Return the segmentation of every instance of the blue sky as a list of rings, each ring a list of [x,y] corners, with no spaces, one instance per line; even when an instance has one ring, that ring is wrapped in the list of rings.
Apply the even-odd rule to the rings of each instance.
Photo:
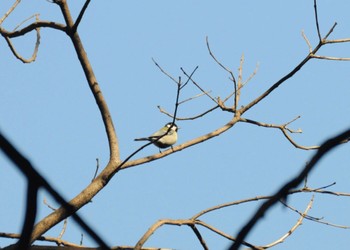
[[[112,114],[120,145],[122,158],[126,157],[143,144],[132,139],[149,135],[170,120],[158,111],[157,104],[172,113],[176,94],[176,86],[152,63],[152,57],[174,77],[183,76],[180,67],[190,72],[198,65],[194,78],[215,97],[228,95],[232,88],[228,76],[210,57],[204,40],[208,36],[212,51],[222,63],[236,72],[242,53],[245,58],[243,77],[247,78],[259,63],[258,73],[242,91],[240,105],[245,105],[294,68],[308,53],[308,47],[301,35],[303,30],[314,47],[318,43],[314,18],[313,1],[182,1],[92,1],[79,28],[79,32],[91,63]],[[111,181],[79,214],[102,235],[110,245],[133,245],[154,222],[162,218],[188,218],[206,208],[230,201],[272,194],[286,181],[297,174],[314,153],[294,148],[279,131],[241,123],[221,136],[154,162],[120,172]],[[108,144],[101,119],[70,41],[64,34],[56,30],[44,29],[37,61],[26,66],[14,58],[4,40],[0,40],[0,68],[0,129],[31,161],[37,168],[67,199],[71,199],[90,183],[95,171],[97,157],[102,168],[108,161]],[[302,129],[303,133],[292,135],[296,142],[306,146],[317,145],[348,127],[350,123],[349,86],[349,62],[322,61],[314,59],[263,101],[246,113],[244,117],[266,123],[283,124],[300,115],[300,119],[290,125],[292,129]],[[0,154],[0,196],[5,206],[1,206],[0,232],[19,232],[23,217],[25,180],[4,155]],[[303,225],[283,243],[273,249],[348,249],[349,242],[348,231],[304,220]],[[323,159],[309,177],[309,187],[316,188],[336,182],[333,191],[350,192],[348,164],[350,160],[348,146],[343,144]],[[260,245],[271,243],[289,231],[299,216],[278,204],[261,221],[247,239],[253,244]],[[349,1],[325,1],[318,2],[320,27],[323,36],[334,23],[339,23],[329,39],[350,37]],[[217,211],[201,219],[234,236],[261,203],[254,202]],[[180,249],[201,249],[197,239],[187,227],[164,226],[151,237],[146,246]],[[317,194],[310,214],[332,223],[350,226],[348,211],[350,204],[349,199]],[[63,21],[58,7],[44,0],[38,1],[23,1],[3,25],[10,30],[23,20],[35,13],[40,13],[43,20]],[[200,120],[179,122],[179,144],[209,132],[225,124],[231,116],[218,110]],[[210,99],[203,97],[179,106],[178,117],[193,116],[214,105]],[[350,57],[350,44],[327,45],[320,50],[320,55]],[[229,245],[228,241],[205,229],[200,229],[211,249],[224,249]],[[23,55],[29,56],[35,40],[34,33],[14,40],[16,46]],[[70,218],[64,239],[78,244],[82,231]],[[297,194],[289,198],[289,204],[303,212],[312,194]],[[38,221],[52,211],[41,202],[45,197],[52,206],[58,206],[46,192],[40,192]],[[182,100],[200,93],[192,84],[181,93]],[[73,13],[76,17],[84,1],[69,1]],[[132,159],[159,152],[156,147],[150,146]],[[46,234],[55,237],[62,228],[61,223]],[[12,2],[6,0],[0,7],[1,13],[5,13]],[[95,245],[87,234],[84,239],[85,245]],[[11,242],[0,238],[0,248]]]

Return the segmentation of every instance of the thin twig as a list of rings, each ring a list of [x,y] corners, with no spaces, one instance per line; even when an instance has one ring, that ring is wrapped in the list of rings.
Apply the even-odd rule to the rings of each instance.
[[[254,201],[256,201],[269,199],[273,196],[256,196],[256,197],[244,199],[236,201],[229,202],[217,205],[206,209],[199,212],[191,217],[191,220],[197,220],[197,219],[205,214],[227,207],[229,207],[237,205]]]
[[[293,211],[294,212],[300,215],[304,216],[305,219],[318,223],[333,227],[344,229],[349,229],[350,227],[350,226],[341,225],[328,222],[323,220],[323,218],[318,218],[313,216],[307,215],[302,215],[304,214],[291,206],[285,203],[285,202],[281,200],[280,202],[286,207]]]
[[[239,114],[235,112],[237,107],[238,107],[238,101],[240,93],[240,86],[236,85],[238,84],[233,73],[230,69],[225,66],[219,61],[211,50],[209,43],[208,37],[206,37],[206,43],[208,51],[210,55],[216,63],[228,73],[229,73],[232,81],[233,81],[234,89],[233,94],[234,92],[234,107],[230,108],[225,107],[223,102],[218,98],[218,100],[217,102],[221,107],[224,110],[230,111],[234,113],[237,117],[241,114]],[[242,67],[244,57],[242,55],[240,63],[240,71],[242,70],[241,65]]]
[[[254,70],[248,78],[241,84],[241,88],[249,82],[252,80],[257,73],[260,65],[259,62],[256,64],[256,66]]]
[[[182,67],[181,69],[182,71],[185,76],[188,77],[188,78],[201,92],[207,96],[214,102],[217,104],[217,102],[209,93],[209,92],[204,90],[197,82],[192,79],[191,75],[188,75],[184,69]]]
[[[26,22],[35,17],[37,22],[38,20],[38,18],[40,14],[36,13],[38,14],[33,14],[33,15],[24,20],[16,26],[13,30],[14,31],[15,31]]]
[[[213,91],[205,91],[207,92],[197,94],[197,95],[191,97],[186,99],[179,102],[179,106],[180,105],[184,103],[195,99],[208,94],[212,92]]]
[[[250,119],[242,118],[241,116],[240,120],[241,122],[245,122],[247,123],[256,125],[262,127],[279,129],[287,139],[294,147],[305,150],[314,150],[319,148],[319,146],[303,146],[296,143],[291,137],[288,133],[302,133],[302,131],[301,129],[295,130],[293,130],[287,127],[289,124],[300,118],[300,115],[292,120],[286,123],[281,125],[269,124],[252,120]]]
[[[4,15],[0,20],[0,27],[2,24],[5,20],[14,10],[21,1],[22,0],[16,0],[15,2],[10,8]]]
[[[58,237],[56,238],[60,239],[62,238],[66,230],[67,226],[67,220],[68,222],[67,217],[64,221],[62,229]],[[43,203],[49,208],[54,211],[58,210],[57,209],[53,207],[47,202],[46,198],[44,198]]]
[[[95,177],[96,178],[99,168],[99,158],[96,158],[96,169],[93,177],[91,182],[94,181]]]
[[[267,245],[263,245],[264,249],[270,248],[276,245],[284,242],[287,237],[288,237],[301,225],[304,218],[307,218],[307,214],[308,212],[311,208],[313,203],[314,197],[313,195],[305,210],[303,213],[299,212],[300,217],[299,218],[294,226],[284,235],[279,239],[274,242],[271,243]]]
[[[60,239],[62,238],[66,230],[68,222],[67,218],[66,218],[63,223],[63,226],[61,231],[57,238]]]
[[[234,103],[232,109],[232,110],[236,110],[237,109],[240,97],[241,89],[243,85],[242,81],[243,75],[243,70],[244,58],[244,54],[242,54],[240,61],[240,63],[238,71],[238,79],[237,86],[235,86],[234,91]],[[236,116],[239,113],[235,113]]]
[[[174,78],[168,73],[156,62],[154,58],[152,58],[152,60],[155,64],[160,70],[160,71],[168,77],[174,82],[177,84],[178,84],[178,81]]]
[[[86,0],[86,1],[80,12],[76,21],[74,24],[73,29],[72,27],[72,32],[75,33],[79,25],[86,10],[91,0]]]
[[[184,88],[188,83],[190,81],[192,81],[193,83],[192,77],[198,68],[200,66],[196,66],[195,68],[190,75],[185,74],[188,78],[186,82],[183,84],[182,85],[180,89]],[[181,67],[180,66],[180,70],[184,73],[185,73],[184,69]]]
[[[304,32],[305,31],[302,31],[302,35],[308,46],[310,54],[312,52],[312,48],[311,44],[309,40]]]
[[[9,36],[4,36],[5,39],[11,51],[15,57],[24,63],[29,63],[33,62],[36,59],[40,43],[40,28],[36,28],[36,35],[37,33],[36,41],[33,53],[31,57],[32,58],[27,59],[23,58],[16,50]],[[36,18],[38,18],[38,15],[36,15]]]
[[[322,39],[320,31],[318,17],[317,4],[317,0],[314,0],[314,11],[316,26],[318,36],[320,43],[322,40]]]
[[[242,88],[253,79],[254,76],[256,75],[259,68],[259,64],[258,62],[254,70],[250,76],[242,83],[240,88],[236,89],[239,90]],[[228,96],[221,102],[225,104],[227,100],[229,100],[232,96],[236,94],[236,91],[234,91],[228,95]]]
[[[208,51],[210,55],[218,65],[222,68],[228,73],[231,75],[232,79],[232,81],[237,85],[236,80],[231,70],[226,67],[219,61],[211,50],[209,43],[208,36],[206,38],[206,43]]]
[[[54,211],[57,209],[53,207],[47,202],[46,198],[43,199],[43,200],[43,203],[49,208]]]
[[[350,61],[350,58],[340,57],[335,57],[325,56],[313,55],[310,57],[317,59],[329,60],[342,61]]]
[[[202,113],[192,117],[176,117],[176,120],[182,121],[185,120],[194,120],[198,118],[202,117],[220,107],[218,106],[220,105],[217,105],[209,109]],[[161,113],[162,113],[172,118],[173,118],[173,115],[169,113],[160,106],[157,106],[157,107]]]
[[[350,38],[347,38],[343,39],[336,39],[328,40],[324,40],[324,44],[328,44],[339,43],[345,43],[350,42]]]

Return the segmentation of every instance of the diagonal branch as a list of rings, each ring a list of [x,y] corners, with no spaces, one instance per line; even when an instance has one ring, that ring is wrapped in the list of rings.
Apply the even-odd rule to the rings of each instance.
[[[203,249],[208,250],[209,250],[209,248],[206,243],[204,239],[200,233],[197,227],[196,226],[192,224],[193,225],[189,225],[191,229],[192,229],[194,233],[197,237],[199,241],[203,248]]]
[[[250,119],[243,118],[241,117],[240,121],[256,125],[262,127],[279,129],[287,139],[294,147],[305,150],[314,150],[319,148],[319,146],[303,146],[298,144],[293,140],[289,134],[290,133],[301,133],[301,131],[300,129],[296,131],[289,129],[287,126],[292,122],[301,117],[299,116],[297,117],[291,121],[281,125],[269,124],[252,120]]]
[[[0,27],[2,24],[5,20],[14,10],[18,5],[19,4],[21,0],[16,0],[15,2],[10,8],[4,15],[0,20]]]
[[[284,235],[279,239],[274,242],[270,243],[271,244],[264,245],[264,249],[270,248],[276,245],[284,242],[286,238],[287,238],[301,225],[304,218],[307,218],[307,214],[308,212],[311,208],[313,204],[314,196],[312,196],[312,197],[304,212],[299,214],[301,215],[300,216],[295,225]]]
[[[235,117],[228,122],[224,125],[213,131],[201,136],[188,141],[182,144],[175,146],[171,149],[166,150],[160,153],[151,155],[138,159],[129,161],[124,164],[121,168],[121,170],[127,169],[128,168],[137,166],[142,164],[151,162],[165,157],[168,155],[172,154],[190,147],[208,140],[213,138],[214,137],[218,136],[227,131],[236,124],[239,120],[239,118]]]
[[[72,17],[66,0],[62,0],[60,1],[55,1],[60,7],[68,28],[67,29],[67,33],[71,39],[79,60],[84,72],[89,86],[94,97],[100,112],[105,128],[109,145],[110,155],[109,161],[107,165],[99,175],[80,193],[69,202],[70,209],[68,209],[64,206],[62,206],[38,222],[35,226],[32,235],[31,241],[33,242],[44,233],[55,225],[69,216],[75,215],[76,211],[89,202],[103,187],[107,185],[110,180],[115,174],[120,162],[119,147],[117,137],[109,109],[98,83],[80,38],[77,32],[72,32],[73,27],[74,25]]]
[[[290,78],[300,70],[309,60],[313,58],[312,56],[325,44],[321,41],[320,41],[318,45],[291,71],[271,86],[271,87],[258,97],[247,105],[243,107],[239,110],[242,114],[244,113],[257,104],[262,100],[265,98],[281,85],[283,83]],[[328,37],[333,31],[336,25],[336,22],[331,28],[324,38],[322,40],[324,40],[328,38]]]
[[[72,28],[73,32],[77,32],[76,31],[79,25],[86,10],[91,0],[86,0],[86,1],[80,12],[76,21],[74,24],[74,26]]]
[[[27,213],[36,213],[36,199],[34,195],[39,187],[43,187],[54,197],[56,201],[62,204],[63,208],[58,209],[54,212],[61,212],[66,210],[66,213],[71,213],[78,224],[80,224],[83,229],[98,243],[103,247],[107,248],[106,243],[84,222],[78,215],[73,213],[74,208],[64,200],[60,194],[38,173],[27,159],[14,148],[14,147],[0,132],[0,148],[5,154],[26,177],[29,182],[35,183],[34,185],[29,183],[28,195],[27,200]],[[25,239],[20,241],[23,246],[27,244],[32,242],[34,240],[27,235],[32,222],[32,218],[32,214],[26,217],[26,221],[23,228],[22,235]],[[34,228],[33,233],[31,229],[30,231],[33,238],[35,228],[39,225],[37,224]],[[36,239],[42,235],[42,233],[35,238]],[[25,249],[25,247],[21,247],[23,248],[18,249]]]
[[[183,120],[194,120],[198,118],[202,117],[211,112],[220,107],[221,106],[217,105],[197,115],[190,117],[176,117],[176,120],[182,121]],[[169,113],[165,110],[159,106],[157,106],[160,112],[172,118],[173,118],[173,115]]]
[[[263,203],[253,216],[248,222],[240,231],[237,237],[237,241],[230,247],[230,250],[238,249],[244,239],[248,234],[254,226],[263,216],[267,210],[278,202],[279,200],[284,198],[292,188],[294,188],[300,184],[316,165],[323,156],[340,144],[343,140],[349,139],[350,135],[350,128],[342,133],[328,140],[322,144],[310,161],[298,175],[289,181],[278,190],[272,198]]]

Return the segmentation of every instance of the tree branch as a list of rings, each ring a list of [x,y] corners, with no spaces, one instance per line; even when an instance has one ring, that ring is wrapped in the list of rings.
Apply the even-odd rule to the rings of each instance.
[[[77,32],[72,32],[74,24],[67,4],[66,0],[59,1],[55,1],[60,7],[66,22],[67,28],[67,33],[71,39],[90,88],[101,114],[108,140],[110,153],[110,158],[108,164],[100,174],[79,194],[69,202],[70,209],[68,211],[64,205],[38,222],[34,228],[31,241],[33,242],[44,233],[58,223],[69,216],[74,215],[74,213],[91,200],[109,181],[115,174],[120,162],[119,147],[117,138],[110,112],[101,90],[98,84],[91,65],[79,36]]]
[[[300,213],[300,217],[294,226],[284,235],[279,239],[274,242],[270,243],[271,244],[264,245],[264,249],[270,248],[276,245],[284,242],[286,238],[287,238],[301,225],[304,218],[306,218],[308,212],[311,208],[313,203],[314,198],[312,195],[312,197],[304,212],[302,213]]]
[[[310,161],[298,175],[289,181],[284,185],[280,189],[272,198],[263,203],[246,225],[241,229],[237,237],[237,241],[230,247],[230,250],[238,249],[244,239],[248,234],[257,222],[259,220],[260,220],[267,210],[275,204],[281,199],[285,197],[291,189],[299,185],[311,171],[322,157],[337,146],[344,140],[349,139],[350,135],[350,128],[342,133],[328,140],[322,144]]]
[[[60,194],[38,173],[27,159],[17,151],[5,137],[0,133],[0,148],[4,153],[27,178],[29,187],[28,189],[27,204],[27,210],[28,216],[26,216],[26,220],[24,223],[22,232],[23,240],[20,240],[21,249],[26,249],[25,245],[26,246],[42,235],[35,236],[35,229],[40,230],[47,231],[48,229],[38,223],[32,231],[31,229],[32,223],[34,223],[33,217],[33,213],[36,213],[36,203],[37,189],[41,187],[45,188],[55,199],[58,203],[63,204],[61,208],[56,210],[55,213],[59,213],[60,216],[62,216],[61,212],[64,211],[63,217],[68,213],[72,214],[77,223],[98,243],[103,247],[108,248],[106,244],[77,214],[74,214],[74,208],[64,200]],[[56,224],[60,221],[52,221],[54,226]]]
[[[298,144],[292,139],[288,133],[301,133],[301,130],[294,131],[288,128],[287,126],[292,122],[301,117],[299,116],[297,117],[291,121],[281,125],[269,124],[268,124],[261,122],[256,121],[249,119],[243,118],[241,117],[240,121],[256,125],[262,127],[279,129],[287,139],[294,147],[305,150],[314,150],[319,148],[319,146],[303,146]]]
[[[76,32],[79,25],[86,10],[91,0],[86,0],[86,1],[80,12],[76,21],[73,27],[72,26],[72,31],[75,33]]]

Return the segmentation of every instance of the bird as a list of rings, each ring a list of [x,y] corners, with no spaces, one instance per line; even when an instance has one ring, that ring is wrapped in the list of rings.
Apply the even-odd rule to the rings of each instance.
[[[178,136],[177,133],[179,127],[174,123],[170,122],[163,127],[151,135],[147,137],[133,139],[136,141],[149,141],[159,148],[163,148],[172,147],[177,141]]]

